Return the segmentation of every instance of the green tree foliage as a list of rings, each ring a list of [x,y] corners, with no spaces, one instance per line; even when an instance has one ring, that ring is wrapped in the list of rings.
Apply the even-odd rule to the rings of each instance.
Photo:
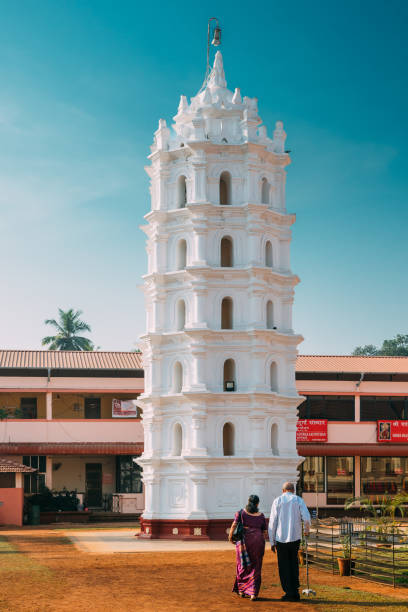
[[[94,347],[93,343],[86,337],[77,334],[84,331],[91,331],[90,326],[85,322],[79,319],[83,311],[78,310],[76,311],[72,308],[66,311],[59,309],[59,320],[51,319],[45,320],[45,324],[53,326],[56,330],[56,335],[44,337],[41,342],[43,346],[49,345],[47,350],[93,351]]]
[[[408,335],[397,334],[395,338],[386,340],[384,340],[382,346],[379,348],[373,345],[357,346],[352,353],[353,356],[408,356]]]

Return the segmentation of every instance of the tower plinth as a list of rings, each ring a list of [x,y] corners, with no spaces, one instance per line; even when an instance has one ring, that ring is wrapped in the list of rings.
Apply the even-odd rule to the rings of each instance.
[[[235,512],[242,507],[251,493],[259,494],[261,511],[267,513],[284,480],[297,481],[299,460],[295,439],[297,407],[301,400],[295,389],[296,346],[303,339],[292,331],[291,312],[297,278],[290,270],[289,249],[294,218],[285,208],[285,167],[291,162],[284,148],[286,135],[281,122],[277,122],[271,139],[258,114],[258,99],[242,97],[239,89],[228,91],[221,54],[218,50],[207,84],[190,102],[182,95],[171,130],[162,118],[155,133],[147,170],[151,180],[151,211],[146,216],[148,272],[144,278],[147,320],[142,346],[145,374],[145,390],[138,400],[143,412],[145,447],[140,463],[143,467],[146,504],[142,519],[142,537],[223,538]]]

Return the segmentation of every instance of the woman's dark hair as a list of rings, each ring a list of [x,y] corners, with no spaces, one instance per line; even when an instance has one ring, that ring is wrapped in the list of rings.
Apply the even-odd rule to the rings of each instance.
[[[250,495],[248,499],[248,503],[246,506],[246,511],[250,513],[254,513],[258,511],[259,499],[260,498],[256,495]]]

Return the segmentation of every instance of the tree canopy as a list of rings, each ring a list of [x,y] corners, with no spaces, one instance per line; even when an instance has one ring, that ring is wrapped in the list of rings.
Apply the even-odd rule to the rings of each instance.
[[[384,340],[382,346],[379,348],[371,344],[363,346],[359,346],[355,348],[352,354],[354,356],[408,356],[408,335],[398,334],[392,339],[388,339]]]
[[[78,335],[78,332],[91,331],[91,327],[85,322],[79,319],[83,311],[71,309],[64,311],[59,308],[59,320],[51,319],[45,320],[45,324],[53,326],[56,330],[56,335],[52,336],[47,336],[42,339],[42,346],[49,345],[47,350],[94,351],[94,344],[86,337]]]

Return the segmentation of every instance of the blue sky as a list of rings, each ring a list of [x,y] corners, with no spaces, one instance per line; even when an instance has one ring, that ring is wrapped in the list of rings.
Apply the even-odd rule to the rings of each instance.
[[[92,340],[104,350],[130,350],[145,329],[141,277],[146,270],[144,235],[139,228],[149,207],[147,176],[143,170],[159,116],[170,120],[177,108],[180,94],[194,95],[202,83],[205,67],[206,24],[209,16],[218,16],[223,27],[223,55],[229,89],[239,86],[243,94],[258,97],[260,114],[271,132],[276,119],[283,119],[293,157],[287,180],[287,207],[297,215],[292,244],[292,269],[302,278],[295,299],[294,326],[306,339],[299,349],[304,353],[348,354],[357,344],[377,343],[398,333],[408,333],[407,233],[408,213],[407,121],[408,4],[405,0],[321,2],[301,0],[283,4],[261,1],[252,6],[242,1],[195,3],[140,3],[128,1],[3,0],[0,27],[0,205],[1,266],[0,341],[1,348],[40,348],[41,338],[48,333],[43,319],[55,316],[58,308],[81,308],[92,327]]]

